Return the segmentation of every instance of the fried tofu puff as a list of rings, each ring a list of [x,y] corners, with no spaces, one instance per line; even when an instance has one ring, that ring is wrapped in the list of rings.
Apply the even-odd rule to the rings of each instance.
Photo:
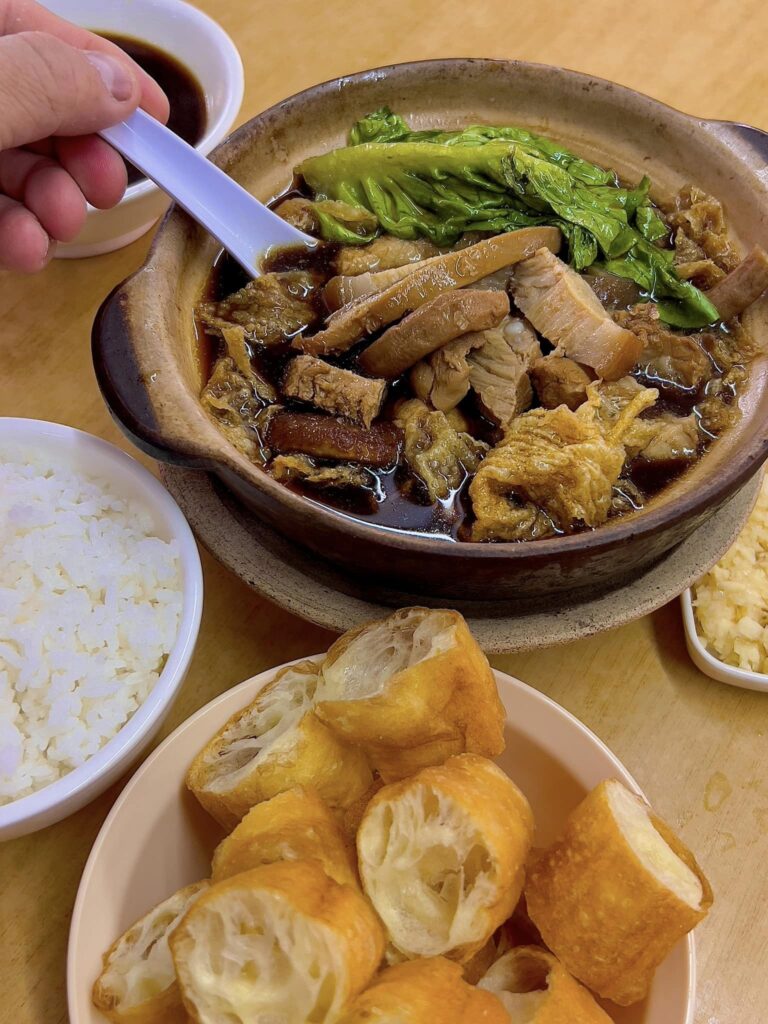
[[[426,768],[413,777],[384,787],[372,800],[363,817],[357,835],[358,865],[363,887],[387,929],[391,946],[388,959],[440,956],[466,963],[484,946],[498,926],[510,916],[519,898],[533,831],[533,815],[525,797],[500,768],[488,760],[472,753],[450,758],[443,766]]]
[[[502,752],[504,715],[492,669],[459,612],[416,608],[401,609],[391,615],[348,632],[332,645],[322,666],[316,692],[316,714],[337,733],[366,751],[372,764],[386,782],[404,778],[429,765],[440,764],[454,754],[470,752],[492,757]]]
[[[712,890],[693,856],[668,827],[652,813],[647,804],[616,780],[605,780],[569,815],[562,836],[551,846],[532,858],[525,889],[528,912],[545,942],[570,973],[601,996],[622,1005],[634,1004],[647,994],[655,970],[679,940],[705,916],[712,901]]]
[[[463,980],[460,965],[441,957],[405,962],[384,970],[365,991],[358,996],[337,1024],[471,1024],[510,1024],[510,1019],[497,997],[486,991],[474,988]]]
[[[93,987],[92,1000],[95,1007],[116,1024],[181,1024],[188,1019],[182,1005],[168,942],[168,937],[190,907],[209,887],[209,881],[201,881],[181,889],[147,913],[118,938],[104,955],[102,972]]]
[[[384,936],[381,925],[362,894],[350,885],[340,885],[328,877],[317,862],[294,861],[265,865],[218,882],[192,907],[171,936],[170,944],[183,1001],[189,1013],[198,1024],[253,1024],[257,1021],[273,1021],[277,1024],[332,1024],[370,981],[383,958]]]
[[[358,885],[354,853],[335,816],[316,791],[310,787],[296,787],[259,804],[252,808],[230,834],[219,845],[213,854],[212,881],[217,882],[246,870],[283,860],[317,860],[328,875],[340,884]]]
[[[187,773],[187,785],[207,811],[227,829],[232,829],[253,806],[297,785],[312,785],[331,807],[343,809],[369,789],[373,778],[364,753],[347,743],[319,720],[312,711],[318,676],[318,663],[309,660],[284,668],[264,687],[250,704],[230,718],[195,758]]]
[[[599,1006],[591,994],[572,977],[552,954],[538,946],[523,946],[512,949],[497,960],[478,983],[479,988],[494,993],[503,1005],[511,1021],[529,1024],[612,1024],[611,1019]]]

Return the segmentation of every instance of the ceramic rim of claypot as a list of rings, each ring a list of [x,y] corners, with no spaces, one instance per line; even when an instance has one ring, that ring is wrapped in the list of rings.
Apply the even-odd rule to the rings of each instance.
[[[504,560],[530,569],[562,558],[593,555],[666,529],[688,518],[698,525],[759,469],[768,454],[768,416],[764,416],[763,431],[735,454],[724,474],[709,474],[697,489],[683,492],[672,501],[609,521],[595,530],[541,539],[534,542],[453,543],[367,523],[286,488],[255,463],[245,467],[232,456],[234,449],[221,433],[221,450],[171,446],[156,425],[149,395],[144,396],[138,412],[123,400],[104,343],[104,335],[112,330],[122,337],[124,358],[131,352],[130,329],[121,307],[126,300],[124,290],[136,277],[151,269],[171,219],[188,216],[174,206],[165,215],[143,266],[110,293],[98,313],[93,328],[93,359],[99,386],[112,415],[134,444],[160,461],[211,471],[233,473],[277,504],[314,520],[320,528],[417,556],[428,554],[448,559]],[[607,88],[619,98],[642,100],[663,118],[681,118],[701,132],[720,133],[768,159],[768,133],[747,125],[698,119],[632,89],[569,69],[534,63],[477,58],[442,58],[383,66],[319,83],[278,102],[241,126],[210,154],[215,162],[226,165],[229,153],[247,138],[259,124],[278,114],[281,109],[341,87],[348,88],[373,77],[460,65],[505,70],[523,69],[569,79],[584,89]],[[103,325],[110,317],[118,323]]]

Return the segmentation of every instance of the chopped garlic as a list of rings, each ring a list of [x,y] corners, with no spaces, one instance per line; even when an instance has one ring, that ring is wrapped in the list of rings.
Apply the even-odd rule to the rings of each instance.
[[[746,670],[768,673],[768,476],[765,476],[754,511],[737,540],[723,557],[693,588],[693,600],[699,632],[709,651],[723,662]]]

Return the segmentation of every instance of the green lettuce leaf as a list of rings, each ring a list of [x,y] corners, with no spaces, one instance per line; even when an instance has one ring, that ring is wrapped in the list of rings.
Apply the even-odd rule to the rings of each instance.
[[[715,323],[719,318],[718,311],[702,292],[689,282],[679,279],[674,268],[674,257],[672,251],[659,249],[641,237],[621,259],[609,260],[596,266],[610,273],[635,281],[648,296],[656,298],[660,318],[674,327],[695,328]]]
[[[643,203],[637,210],[635,214],[635,223],[639,232],[650,242],[654,242],[669,236],[669,229],[657,212],[650,203]]]
[[[548,222],[546,210],[538,211],[509,191],[504,164],[510,153],[510,143],[496,142],[484,146],[453,148],[421,143],[363,143],[307,159],[296,169],[319,199],[335,199],[370,210],[375,214],[382,229],[400,238],[411,239],[426,237],[438,245],[452,245],[466,231],[501,232]]]
[[[542,157],[568,170],[573,176],[587,184],[603,184],[616,183],[615,174],[581,159],[559,144],[521,128],[512,126],[500,127],[477,125],[454,131],[431,130],[411,131],[406,122],[386,106],[357,122],[350,132],[350,145],[356,145],[362,142],[388,142],[393,141],[430,142],[440,145],[481,145],[489,141],[511,141],[533,155]]]
[[[373,213],[380,229],[405,240],[426,237],[439,246],[453,245],[465,231],[496,233],[537,225],[559,226],[567,243],[569,262],[580,271],[600,261],[604,270],[635,281],[659,307],[659,316],[674,326],[700,327],[717,321],[717,311],[699,290],[676,276],[673,253],[654,244],[669,232],[649,200],[650,180],[646,177],[633,189],[621,187],[614,173],[584,161],[557,144],[518,127],[472,126],[461,131],[411,131],[405,121],[385,107],[357,122],[350,135],[350,145],[304,161],[297,169],[318,200],[338,200]],[[368,240],[358,233],[345,238],[329,217],[322,222],[322,237],[358,245]]]
[[[361,119],[354,125],[350,133],[349,140],[350,146],[368,142],[387,142],[401,140],[412,134],[408,125],[399,115],[395,114],[386,106]]]

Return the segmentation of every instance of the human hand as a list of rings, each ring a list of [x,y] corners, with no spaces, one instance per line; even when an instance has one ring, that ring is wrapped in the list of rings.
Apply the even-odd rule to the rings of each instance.
[[[158,85],[119,48],[92,33],[68,23],[31,0],[0,0],[0,267],[25,272],[39,271],[52,255],[55,241],[72,241],[84,224],[87,201],[97,208],[108,208],[118,203],[126,188],[126,169],[121,157],[94,132],[123,120],[139,106],[165,123],[169,111],[167,98]]]

